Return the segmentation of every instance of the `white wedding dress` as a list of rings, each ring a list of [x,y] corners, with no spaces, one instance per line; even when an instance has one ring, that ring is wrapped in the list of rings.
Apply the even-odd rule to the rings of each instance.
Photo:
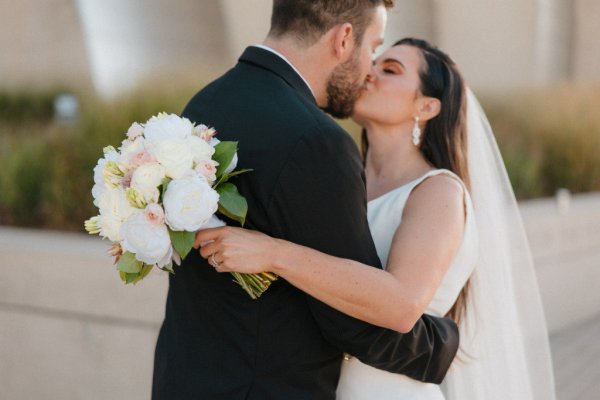
[[[401,221],[402,214],[408,198],[414,188],[429,177],[441,174],[448,175],[461,183],[465,194],[466,223],[461,247],[425,313],[442,317],[449,311],[472,272],[475,266],[477,255],[477,235],[473,209],[470,197],[462,181],[450,171],[440,169],[431,171],[417,179],[368,202],[368,218],[370,228],[378,254],[383,265],[386,265],[393,237]],[[421,382],[404,376],[380,370],[364,364],[353,356],[343,362],[337,393],[337,400],[387,400],[444,400],[440,386]]]

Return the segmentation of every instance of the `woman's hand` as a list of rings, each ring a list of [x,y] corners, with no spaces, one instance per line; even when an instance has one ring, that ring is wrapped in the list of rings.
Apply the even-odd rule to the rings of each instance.
[[[280,245],[280,241],[259,232],[236,227],[221,227],[219,228],[205,229],[197,232],[194,247],[200,247],[200,255],[207,260],[219,272],[259,273],[272,271],[273,263]]]

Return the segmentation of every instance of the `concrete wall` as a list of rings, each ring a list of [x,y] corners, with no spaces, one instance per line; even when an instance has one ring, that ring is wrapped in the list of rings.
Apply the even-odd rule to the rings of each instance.
[[[600,80],[600,41],[597,39],[600,34],[599,24],[600,18],[600,2],[596,0],[574,0],[576,4],[574,22],[575,31],[572,45],[574,57],[573,72],[573,76],[577,81],[584,82],[592,80],[596,82]]]
[[[163,312],[166,292],[165,276],[152,276],[142,285],[127,287],[122,285],[105,253],[106,245],[95,238],[83,235],[10,229],[0,229],[0,269],[3,275],[0,282],[0,398],[10,400],[44,399],[53,400],[84,399],[149,399],[154,344]]]
[[[124,287],[105,253],[106,243],[87,235],[5,228],[0,228],[0,361],[0,397],[7,400],[44,399],[95,399],[128,400],[149,398],[154,346],[158,329],[163,316],[167,284],[166,274],[156,271],[138,285]],[[537,272],[549,327],[552,332],[572,326],[600,312],[600,193],[574,196],[568,208],[558,208],[553,198],[523,202],[521,208],[537,268]]]
[[[57,84],[65,84],[90,85],[90,65],[87,57],[84,38],[81,32],[77,8],[72,0],[21,0],[17,1],[0,0],[0,87],[9,88],[24,86],[30,87],[49,86]]]
[[[0,0],[0,88],[24,85],[50,85],[58,82],[77,86],[93,82],[99,92],[106,95],[114,95],[149,78],[183,82],[190,76],[214,75],[232,65],[245,46],[262,41],[269,27],[272,0],[180,0],[176,2],[160,0],[49,0],[42,2],[31,0]],[[436,43],[456,59],[472,87],[499,90],[569,79],[585,82],[600,81],[600,43],[597,39],[600,4],[597,0],[418,0],[403,0],[390,12],[386,46],[396,39],[406,36],[423,37]]]
[[[511,87],[527,86],[533,83],[534,48],[535,8],[532,0],[511,0],[507,1],[489,0],[456,0],[451,2],[439,0],[435,2],[436,17],[435,22],[435,42],[457,62],[467,81],[472,87],[493,90],[500,90]]]
[[[84,36],[91,67],[92,78],[95,86],[101,94],[108,97],[135,86],[151,78],[160,79],[161,83],[182,82],[183,78],[191,75],[202,76],[210,71],[221,70],[229,66],[228,39],[220,2],[209,1],[119,0],[77,0],[76,2],[81,18],[81,28]]]

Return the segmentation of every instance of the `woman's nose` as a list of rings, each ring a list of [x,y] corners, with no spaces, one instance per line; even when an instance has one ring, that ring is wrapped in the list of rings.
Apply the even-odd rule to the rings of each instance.
[[[374,66],[371,66],[369,71],[366,76],[365,80],[367,81],[365,82],[373,82],[375,79],[375,70]]]

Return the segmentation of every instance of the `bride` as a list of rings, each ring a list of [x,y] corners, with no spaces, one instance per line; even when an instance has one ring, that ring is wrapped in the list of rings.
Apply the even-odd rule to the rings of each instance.
[[[353,119],[362,126],[370,229],[385,271],[372,268],[248,230],[228,227],[203,230],[197,234],[196,246],[206,241],[200,252],[220,272],[258,273],[266,270],[277,274],[310,295],[345,313],[368,322],[402,332],[409,332],[422,313],[449,316],[457,321],[461,334],[461,348],[442,387],[376,369],[349,355],[343,364],[336,397],[341,400],[393,399],[454,400],[486,399],[547,400],[555,399],[548,340],[537,285],[526,239],[512,190],[486,118],[453,61],[445,54],[425,41],[408,38],[398,42],[376,60],[354,109]]]

